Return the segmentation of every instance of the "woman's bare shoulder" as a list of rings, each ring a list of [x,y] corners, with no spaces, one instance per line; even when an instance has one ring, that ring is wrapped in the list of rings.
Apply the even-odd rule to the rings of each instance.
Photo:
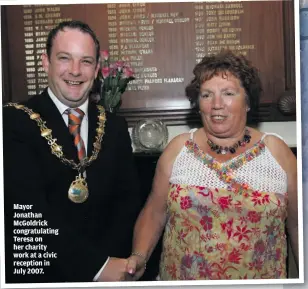
[[[161,159],[171,160],[177,158],[175,157],[179,154],[186,142],[190,137],[190,133],[183,133],[173,138],[168,144],[164,150],[160,158]]]
[[[296,169],[296,158],[291,150],[285,142],[282,137],[276,134],[272,133],[264,133],[263,132],[262,137],[264,139],[264,143],[272,155],[284,170],[287,172],[290,170]]]
[[[173,165],[176,158],[182,149],[185,144],[186,141],[190,139],[190,134],[188,133],[184,133],[177,136],[172,139],[164,150],[159,159],[156,168],[155,180],[157,179],[161,180],[159,182],[164,179],[168,181],[171,174]]]

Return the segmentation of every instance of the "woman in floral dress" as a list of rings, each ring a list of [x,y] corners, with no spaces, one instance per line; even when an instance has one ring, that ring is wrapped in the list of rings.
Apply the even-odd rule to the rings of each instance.
[[[159,280],[240,279],[286,278],[286,260],[287,254],[286,233],[288,233],[293,253],[298,265],[297,182],[296,159],[291,151],[280,137],[271,133],[263,133],[246,125],[250,113],[255,109],[262,89],[257,70],[242,56],[238,56],[229,51],[224,51],[215,56],[205,57],[194,69],[194,78],[186,89],[187,96],[200,114],[203,124],[202,128],[178,136],[171,141],[159,159],[151,193],[145,206],[141,212],[135,227],[133,253],[129,259],[128,268],[136,280],[143,274],[145,262],[150,256],[164,230],[163,249],[160,265]]]

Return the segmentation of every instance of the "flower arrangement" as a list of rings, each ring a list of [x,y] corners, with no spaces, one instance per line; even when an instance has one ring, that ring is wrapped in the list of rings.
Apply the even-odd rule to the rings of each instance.
[[[121,95],[125,92],[127,85],[130,81],[134,79],[134,73],[132,69],[129,64],[123,61],[119,61],[111,62],[110,59],[108,50],[102,50],[100,53],[101,62],[100,73],[100,79],[102,83],[101,90],[101,101],[106,110],[113,112],[120,107],[121,103]]]

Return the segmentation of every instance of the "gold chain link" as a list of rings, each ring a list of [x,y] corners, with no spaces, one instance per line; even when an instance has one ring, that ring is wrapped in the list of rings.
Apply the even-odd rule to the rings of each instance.
[[[73,161],[68,159],[63,156],[62,146],[58,145],[55,138],[52,137],[52,130],[46,126],[46,122],[41,119],[40,114],[34,112],[30,109],[22,104],[14,103],[8,103],[3,107],[14,107],[17,109],[25,111],[30,117],[30,119],[36,121],[39,127],[41,132],[41,136],[45,138],[47,142],[51,149],[51,153],[58,157],[64,164],[69,165],[80,173],[96,159],[101,148],[101,143],[105,130],[105,126],[106,118],[105,111],[103,107],[99,105],[97,105],[99,112],[98,119],[98,123],[97,121],[98,126],[96,130],[97,134],[95,138],[95,141],[93,145],[93,150],[92,154],[90,158],[86,157],[78,164]]]

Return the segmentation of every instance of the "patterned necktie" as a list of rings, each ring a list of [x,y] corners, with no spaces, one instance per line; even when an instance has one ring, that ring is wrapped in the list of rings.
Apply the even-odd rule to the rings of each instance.
[[[81,137],[80,132],[81,123],[84,115],[84,112],[78,108],[75,109],[69,109],[65,112],[68,114],[68,124],[69,130],[72,135],[74,139],[74,143],[76,147],[78,152],[78,156],[79,160],[85,159],[86,155],[84,143]]]

